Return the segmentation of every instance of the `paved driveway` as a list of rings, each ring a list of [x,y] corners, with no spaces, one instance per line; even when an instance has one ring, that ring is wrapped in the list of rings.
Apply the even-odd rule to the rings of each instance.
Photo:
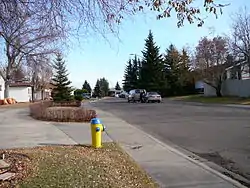
[[[30,147],[39,145],[56,144],[75,144],[75,141],[74,141],[62,131],[52,124],[47,122],[37,121],[28,116],[29,114],[28,109],[7,109],[1,108],[0,111],[0,148],[26,147]]]
[[[166,100],[159,104],[155,104],[127,103],[126,100],[118,99],[106,99],[92,104],[100,109],[108,111],[130,123],[140,128],[161,140],[164,142],[171,142],[201,156],[212,160],[233,171],[241,174],[250,179],[250,110],[218,106],[209,106],[189,104],[184,104],[180,102],[175,102]]]

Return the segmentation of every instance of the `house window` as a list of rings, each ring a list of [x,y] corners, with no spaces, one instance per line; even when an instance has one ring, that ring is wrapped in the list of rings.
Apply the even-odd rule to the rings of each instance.
[[[28,94],[31,94],[31,88],[28,88]]]

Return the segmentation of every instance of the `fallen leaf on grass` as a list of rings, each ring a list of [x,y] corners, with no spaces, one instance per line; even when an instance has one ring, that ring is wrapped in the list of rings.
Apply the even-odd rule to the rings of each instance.
[[[23,153],[29,156],[30,160],[23,163],[22,160],[17,160],[15,164],[20,164],[18,169],[28,169],[30,173],[28,177],[24,176],[20,179],[16,179],[16,183],[9,186],[18,184],[20,188],[34,187],[66,187],[64,188],[73,187],[95,187],[100,188],[104,187],[121,188],[119,187],[128,188],[155,188],[157,186],[151,178],[147,176],[145,172],[139,168],[135,162],[114,143],[104,144],[104,147],[100,149],[94,149],[89,147],[79,146],[49,146],[18,150],[19,153]],[[18,152],[13,150],[8,153]],[[26,165],[30,163],[33,165]]]

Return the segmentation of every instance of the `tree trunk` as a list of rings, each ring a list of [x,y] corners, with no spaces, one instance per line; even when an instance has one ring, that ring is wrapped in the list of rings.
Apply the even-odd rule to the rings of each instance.
[[[32,101],[33,103],[35,99],[34,88],[33,84],[31,88],[32,92]]]
[[[5,85],[4,94],[4,98],[9,98],[9,80],[5,80]]]
[[[217,97],[222,97],[221,89],[222,83],[220,82],[215,89],[216,89],[216,93]]]
[[[44,100],[44,89],[42,89],[41,92],[41,99]]]
[[[216,89],[216,93],[217,97],[222,97],[221,90],[220,89]]]

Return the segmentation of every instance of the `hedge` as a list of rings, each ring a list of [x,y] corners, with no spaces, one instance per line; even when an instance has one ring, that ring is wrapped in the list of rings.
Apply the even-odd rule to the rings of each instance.
[[[30,105],[30,114],[33,118],[41,120],[49,121],[66,122],[89,122],[92,118],[96,117],[96,112],[93,110],[91,110],[80,107],[79,102],[56,102],[56,103],[52,101],[43,101],[31,104]]]

